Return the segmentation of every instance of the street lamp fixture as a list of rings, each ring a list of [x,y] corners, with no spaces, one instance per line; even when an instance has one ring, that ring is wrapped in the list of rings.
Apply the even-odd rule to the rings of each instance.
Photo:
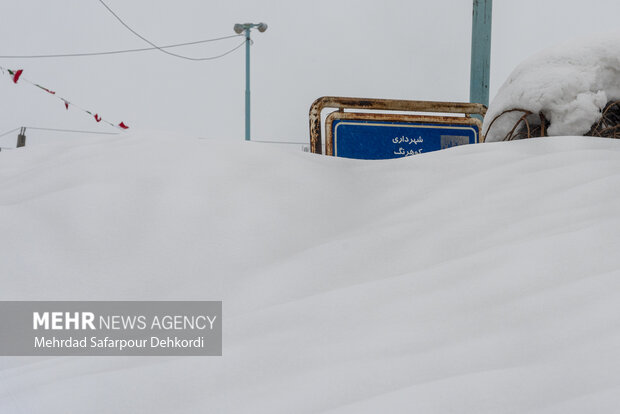
[[[265,23],[261,22],[256,24],[253,23],[235,24],[233,29],[238,35],[245,31],[246,43],[246,79],[245,102],[245,140],[250,141],[250,53],[251,39],[250,35],[251,29],[256,28],[260,32],[265,32],[269,26]]]

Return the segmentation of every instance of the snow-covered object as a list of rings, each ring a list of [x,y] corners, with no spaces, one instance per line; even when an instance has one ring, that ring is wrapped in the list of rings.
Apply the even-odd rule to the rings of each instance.
[[[528,110],[535,114],[531,119],[538,120],[537,114],[542,111],[550,123],[547,133],[551,136],[564,135],[584,135],[600,117],[602,109],[608,101],[620,99],[620,31],[611,34],[601,35],[584,40],[574,41],[540,52],[520,64],[512,73],[502,86],[493,100],[485,117],[483,128],[486,134],[486,142],[503,140],[524,112],[506,113],[494,122],[487,134],[490,123],[500,114],[506,110],[515,108]]]
[[[243,413],[288,414],[333,413],[534,414],[618,413],[620,405],[620,196],[620,140],[576,137],[464,146],[401,159],[371,162],[325,157],[262,144],[133,134],[128,137],[96,138],[78,145],[53,143],[0,152],[0,300],[223,300],[223,357],[96,357],[0,358],[0,414],[152,414]]]

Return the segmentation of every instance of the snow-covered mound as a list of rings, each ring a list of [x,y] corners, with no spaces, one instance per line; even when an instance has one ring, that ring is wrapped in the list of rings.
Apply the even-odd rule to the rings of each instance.
[[[466,146],[402,159],[370,162],[332,158],[255,144],[151,136],[94,140],[80,146],[44,145],[0,153],[0,300],[168,299],[223,300],[223,357],[182,358],[0,358],[0,413],[56,414],[79,413],[418,413],[612,413],[620,407],[620,208],[620,140],[572,137]]]
[[[536,54],[519,65],[504,83],[491,103],[484,121],[483,130],[486,134],[486,141],[499,141],[505,137],[524,113],[520,112],[506,113],[494,122],[489,130],[489,125],[497,116],[510,109],[523,109],[533,113],[532,119],[535,123],[541,110],[550,123],[547,133],[551,136],[566,135],[582,135],[590,130],[591,126],[600,118],[602,109],[608,102],[620,99],[620,31],[610,34],[597,36],[586,40],[572,41]]]

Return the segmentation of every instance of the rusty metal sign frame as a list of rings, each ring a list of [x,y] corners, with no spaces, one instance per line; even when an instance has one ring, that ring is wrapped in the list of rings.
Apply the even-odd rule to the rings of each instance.
[[[375,119],[379,120],[412,122],[435,122],[442,123],[446,121],[474,125],[479,125],[481,130],[481,121],[470,116],[477,115],[484,117],[487,108],[483,104],[469,103],[425,101],[340,97],[327,96],[319,98],[311,105],[309,113],[310,139],[311,152],[322,155],[321,122],[321,113],[324,108],[333,108],[339,110],[329,115],[331,122],[338,117],[356,117],[360,116],[364,118],[354,118],[362,120]],[[387,114],[377,113],[359,113],[343,112],[349,109],[355,109],[393,111],[461,114],[465,116],[447,116]],[[328,140],[328,133],[326,133],[326,155],[333,155],[333,139]],[[484,136],[480,134],[480,142],[484,142]]]

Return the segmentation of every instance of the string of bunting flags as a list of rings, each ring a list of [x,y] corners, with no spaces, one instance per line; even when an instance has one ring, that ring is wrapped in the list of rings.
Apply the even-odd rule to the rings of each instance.
[[[64,98],[57,96],[55,91],[49,89],[36,83],[31,81],[26,78],[22,77],[23,71],[22,69],[17,70],[13,70],[5,68],[0,65],[0,69],[5,75],[5,72],[11,76],[13,83],[17,84],[21,80],[22,82],[26,82],[48,93],[49,94],[54,95],[63,102],[66,109],[68,110],[70,106],[74,107],[88,114],[94,118],[98,123],[103,122],[113,127],[125,130],[129,128],[124,122],[122,122],[115,124],[104,119],[97,113],[94,113],[79,106],[75,104]]]

